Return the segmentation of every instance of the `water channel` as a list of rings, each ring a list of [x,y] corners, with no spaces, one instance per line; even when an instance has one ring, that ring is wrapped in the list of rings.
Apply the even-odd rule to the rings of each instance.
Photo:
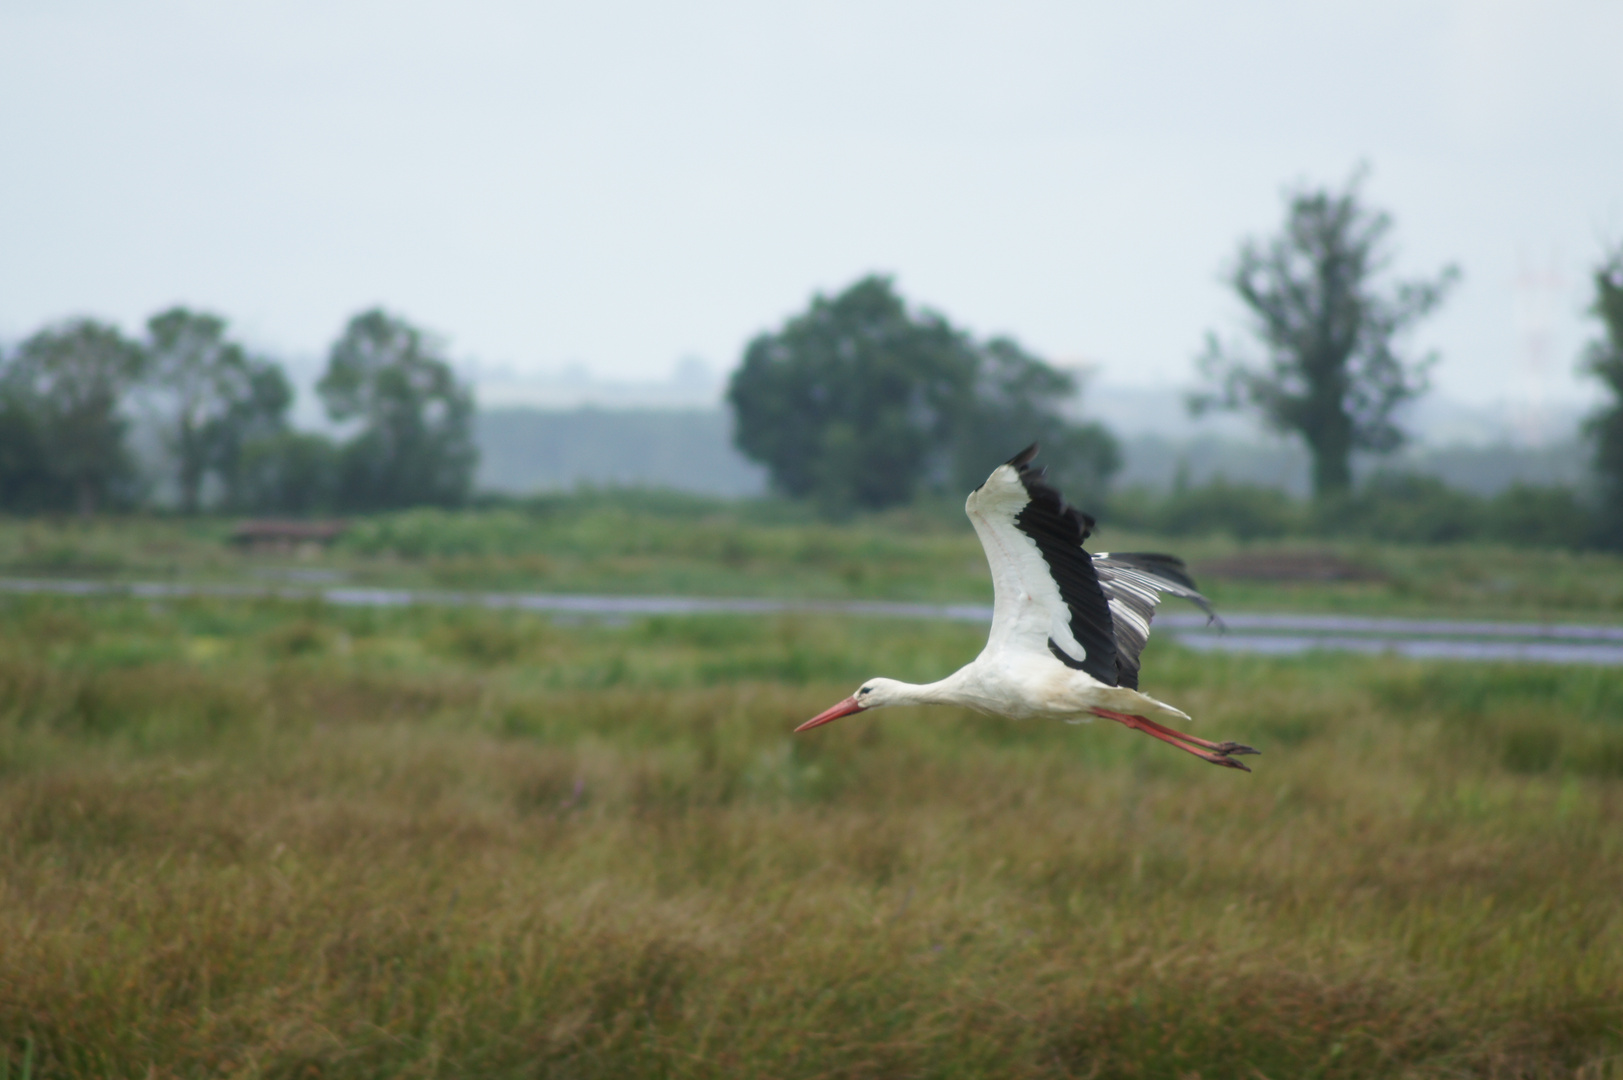
[[[1242,613],[1224,614],[1222,624],[1210,624],[1203,615],[1168,610],[1154,621],[1156,629],[1197,650],[1292,655],[1318,650],[1400,655],[1414,658],[1603,665],[1623,665],[1623,626],[1322,615]],[[160,599],[196,597],[313,599],[340,606],[473,606],[530,611],[557,616],[618,620],[640,616],[728,614],[767,615],[805,613],[988,623],[991,615],[990,605],[848,600],[790,600],[716,597],[632,596],[365,588],[336,585],[185,584],[156,582],[115,583],[80,580],[0,578],[0,593]]]

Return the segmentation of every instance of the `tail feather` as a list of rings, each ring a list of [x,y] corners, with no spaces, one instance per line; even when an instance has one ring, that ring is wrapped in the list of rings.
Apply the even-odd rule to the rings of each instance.
[[[1117,687],[1097,693],[1100,705],[1113,711],[1136,715],[1174,719],[1186,722],[1193,722],[1191,717],[1175,707],[1135,690]]]

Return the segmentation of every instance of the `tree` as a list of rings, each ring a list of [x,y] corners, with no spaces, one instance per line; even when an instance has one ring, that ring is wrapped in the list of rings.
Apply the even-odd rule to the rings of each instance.
[[[247,364],[247,379],[241,395],[204,430],[210,466],[217,471],[224,488],[223,505],[234,510],[256,509],[247,478],[249,447],[280,444],[282,440],[295,437],[289,428],[287,414],[293,400],[293,389],[282,366],[270,360],[249,357]],[[330,477],[321,480],[318,491],[330,491],[335,481]]]
[[[745,455],[768,466],[774,486],[792,498],[815,497],[828,508],[879,507],[908,502],[951,442],[952,421],[975,374],[975,361],[968,343],[941,318],[929,312],[914,318],[887,278],[872,276],[860,280],[832,300],[817,294],[807,312],[790,320],[777,334],[761,334],[748,347],[727,393],[735,414],[735,443]]]
[[[471,391],[457,380],[437,341],[408,323],[377,308],[355,316],[330,351],[328,368],[317,388],[332,420],[360,420],[362,430],[341,448],[338,494],[342,506],[362,510],[424,505],[456,505],[467,499],[478,457],[471,430],[474,405]]]
[[[1006,338],[980,344],[932,311],[912,313],[886,277],[868,276],[833,298],[815,295],[808,310],[751,342],[727,390],[735,421],[734,442],[745,455],[768,466],[773,486],[790,497],[814,500],[830,513],[903,504],[925,489],[972,489],[997,464],[1037,437],[1059,458],[1069,455],[1102,479],[1114,468],[1114,444],[1102,430],[1068,424],[1057,409],[1076,392],[1073,378],[1043,363]]]
[[[1314,495],[1322,497],[1346,491],[1351,485],[1350,457],[1353,451],[1391,452],[1405,438],[1391,417],[1397,406],[1423,392],[1435,354],[1411,362],[1397,351],[1395,340],[1442,301],[1460,275],[1454,266],[1445,267],[1434,279],[1402,281],[1383,291],[1377,281],[1392,260],[1385,243],[1392,224],[1387,214],[1369,209],[1360,202],[1361,172],[1341,191],[1303,189],[1289,195],[1284,231],[1269,241],[1245,241],[1227,279],[1251,313],[1264,357],[1259,361],[1210,335],[1197,367],[1213,389],[1190,398],[1191,410],[1253,408],[1274,428],[1302,436],[1313,456]]]
[[[228,493],[228,506],[244,512],[305,515],[331,509],[336,503],[340,464],[340,452],[330,439],[321,434],[284,430],[247,438],[242,444]]]
[[[148,323],[148,351],[152,378],[173,401],[174,409],[166,441],[176,460],[181,510],[189,514],[198,511],[203,481],[210,472],[217,474],[229,490],[244,440],[282,430],[293,393],[284,373],[271,361],[250,357],[241,345],[226,338],[227,321],[217,316],[177,307],[153,316]]]
[[[982,483],[992,468],[1034,440],[1041,443],[1043,460],[1055,482],[1064,490],[1075,492],[1079,498],[1098,499],[1121,464],[1119,445],[1101,424],[1073,422],[1058,410],[1059,404],[1074,400],[1081,390],[1075,375],[1048,365],[1009,338],[998,337],[979,348],[975,390],[969,406],[959,418],[954,441],[954,488],[967,493]]]
[[[1609,547],[1623,545],[1623,243],[1597,267],[1594,275],[1595,297],[1591,310],[1603,323],[1603,336],[1587,347],[1583,360],[1583,369],[1601,380],[1613,399],[1586,421],[1585,430],[1593,445],[1595,469],[1601,480],[1603,507],[1601,521]]]
[[[53,486],[84,515],[92,514],[133,477],[135,472],[125,443],[126,422],[118,410],[125,395],[143,374],[146,359],[141,348],[110,325],[79,318],[40,331],[22,343],[6,373],[7,395],[36,420],[40,447],[51,470]]]
[[[0,403],[0,511],[23,512],[61,506],[64,488],[56,482],[45,447],[37,413],[29,397],[9,374],[10,357],[0,352]]]

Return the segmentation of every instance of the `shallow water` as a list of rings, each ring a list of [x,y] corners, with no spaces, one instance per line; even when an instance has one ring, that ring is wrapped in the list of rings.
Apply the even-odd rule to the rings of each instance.
[[[1623,665],[1623,626],[1286,614],[1237,613],[1224,615],[1221,624],[1211,623],[1202,615],[1171,611],[1156,619],[1156,628],[1196,650],[1292,655],[1318,650],[1400,655],[1414,658],[1610,665]],[[73,580],[0,578],[0,592],[87,596],[172,597],[221,597],[315,599],[343,606],[476,606],[592,618],[618,619],[651,615],[820,613],[878,617],[935,619],[987,623],[992,615],[990,605],[660,596],[624,596],[287,586],[115,583]]]

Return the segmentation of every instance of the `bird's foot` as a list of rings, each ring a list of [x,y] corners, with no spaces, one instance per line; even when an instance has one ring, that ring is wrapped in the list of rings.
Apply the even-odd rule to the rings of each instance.
[[[1243,763],[1231,757],[1219,753],[1202,751],[1191,748],[1185,748],[1203,760],[1220,766],[1237,769],[1250,773],[1251,769]]]
[[[1176,731],[1140,715],[1120,713],[1100,708],[1093,708],[1094,714],[1120,722],[1132,729],[1141,731],[1213,764],[1249,772],[1249,767],[1233,758],[1236,756],[1261,754],[1255,748],[1235,742],[1213,742]]]

